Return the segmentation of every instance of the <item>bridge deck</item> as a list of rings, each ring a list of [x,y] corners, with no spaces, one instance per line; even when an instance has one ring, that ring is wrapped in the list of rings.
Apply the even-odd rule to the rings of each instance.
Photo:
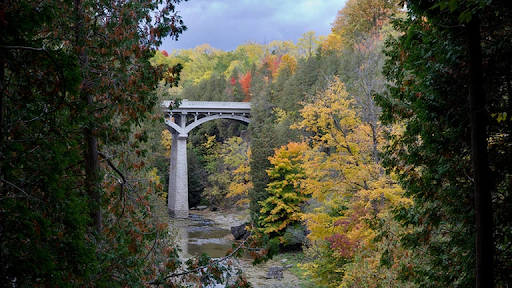
[[[200,113],[204,112],[223,113],[250,113],[251,106],[251,102],[225,102],[203,101],[189,101],[186,99],[184,99],[178,108],[173,109],[171,110],[166,108],[165,112],[170,113],[194,113],[198,112]],[[163,101],[162,106],[167,108],[171,105],[172,101]]]

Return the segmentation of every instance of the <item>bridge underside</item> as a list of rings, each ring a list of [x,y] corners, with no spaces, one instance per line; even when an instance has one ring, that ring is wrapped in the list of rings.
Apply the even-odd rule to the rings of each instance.
[[[170,110],[166,110],[166,123],[171,131],[172,135],[168,201],[168,209],[170,214],[177,218],[188,218],[189,211],[188,200],[188,183],[187,160],[187,150],[186,150],[188,134],[192,129],[208,121],[218,119],[230,119],[240,121],[246,123],[250,123],[250,103],[238,102],[221,102],[191,101],[183,100],[179,108]],[[169,108],[169,101],[165,101],[163,105]]]

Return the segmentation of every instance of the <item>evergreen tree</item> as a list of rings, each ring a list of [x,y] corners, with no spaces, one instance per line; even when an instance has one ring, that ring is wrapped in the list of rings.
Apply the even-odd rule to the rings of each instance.
[[[131,133],[132,126],[139,124],[157,103],[154,91],[159,80],[165,76],[170,83],[175,83],[177,69],[171,68],[166,71],[152,65],[149,61],[163,37],[177,38],[185,28],[179,16],[175,14],[175,5],[181,1],[122,1],[2,1],[0,40],[0,248],[1,254],[0,280],[3,285],[21,287],[41,286],[47,287],[120,286],[142,286],[144,281],[156,276],[157,266],[146,246],[163,229],[154,221],[146,207],[148,196],[157,186],[148,182],[141,190],[136,180],[128,193],[125,176],[142,167],[140,160],[141,151],[110,153],[124,145],[131,145],[135,149],[144,138],[143,134]],[[133,194],[139,194],[138,203],[132,198]],[[170,249],[161,255],[170,256]],[[125,214],[124,208],[133,212]]]
[[[254,221],[259,218],[261,207],[260,202],[265,200],[268,196],[266,189],[269,179],[266,171],[270,166],[269,157],[273,155],[275,135],[273,131],[273,121],[271,96],[271,92],[269,88],[269,82],[272,80],[267,68],[263,67],[254,79],[254,83],[251,89],[252,94],[251,105],[251,122],[249,126],[249,130],[251,137],[251,146],[250,175],[253,182],[253,187],[249,193],[251,217]]]
[[[505,209],[510,209],[510,181],[505,180],[510,174],[510,164],[499,160],[510,155],[509,141],[510,129],[508,111],[510,111],[510,65],[503,67],[502,62],[509,63],[509,58],[501,58],[504,53],[510,53],[510,19],[511,7],[508,1],[483,2],[479,1],[447,1],[411,1],[408,5],[410,17],[397,23],[397,28],[404,35],[389,42],[389,59],[386,65],[386,74],[393,85],[389,89],[389,95],[381,95],[379,100],[383,111],[383,119],[388,123],[403,123],[404,132],[391,136],[392,143],[387,149],[385,162],[389,170],[396,172],[407,194],[414,198],[414,207],[397,210],[397,216],[405,226],[416,227],[401,239],[411,247],[424,247],[430,257],[428,264],[411,267],[417,282],[425,286],[469,286],[486,287],[510,285],[510,258],[505,243],[510,236],[510,223],[503,222]]]

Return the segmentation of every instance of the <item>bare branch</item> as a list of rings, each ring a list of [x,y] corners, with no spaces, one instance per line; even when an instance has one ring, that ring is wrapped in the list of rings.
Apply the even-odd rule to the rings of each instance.
[[[40,202],[45,202],[45,203],[47,202],[40,199],[39,199],[30,195],[24,190],[18,186],[4,179],[1,180],[1,181],[15,188],[23,193],[26,197]]]
[[[238,247],[229,254],[206,265],[196,268],[192,270],[189,270],[178,273],[174,273],[163,278],[163,280],[168,280],[166,279],[182,276],[193,273],[198,272],[203,269],[205,269],[213,265],[223,262],[232,257],[243,247],[245,246],[245,244],[251,236],[250,234]],[[154,280],[150,282],[147,284],[155,285],[159,285],[164,283],[160,283],[158,280]]]
[[[98,152],[98,155],[102,157],[108,164],[122,179],[122,183],[119,183],[123,185],[127,182],[125,177],[123,173],[113,164],[107,156],[100,152]]]
[[[116,219],[116,223],[118,222],[121,217],[123,217],[126,205],[125,204],[125,198],[124,187],[127,182],[125,177],[123,173],[118,169],[106,155],[98,151],[98,155],[102,157],[113,170],[121,177],[122,181],[118,181],[120,185],[120,197],[123,202],[123,208],[120,216]]]
[[[24,50],[37,51],[42,52],[40,51],[46,52],[45,48],[28,47],[26,46],[12,46],[0,45],[0,48],[6,49],[19,50]]]

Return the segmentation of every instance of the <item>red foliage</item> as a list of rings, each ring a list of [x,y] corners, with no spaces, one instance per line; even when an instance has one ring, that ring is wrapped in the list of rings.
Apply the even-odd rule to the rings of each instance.
[[[330,248],[339,253],[342,257],[347,258],[352,258],[357,248],[359,241],[356,239],[350,239],[346,234],[351,228],[355,224],[359,221],[357,220],[361,215],[361,213],[356,213],[348,219],[339,219],[333,223],[335,227],[341,227],[343,233],[337,233],[330,236],[325,237],[326,241],[330,242]]]
[[[230,79],[230,83],[233,87],[234,86],[236,85],[236,81],[235,77],[231,77]]]
[[[166,50],[162,50],[161,53],[166,57],[168,57],[168,52]]]
[[[246,99],[250,100],[250,91],[249,91],[251,83],[252,78],[251,75],[251,70],[244,75],[240,77],[239,82],[241,84],[242,88],[243,91],[246,96]]]
[[[357,242],[353,240],[352,240],[344,234],[334,234],[334,235],[326,237],[325,240],[329,241],[331,243],[330,248],[338,252],[342,257],[347,258],[351,258],[356,250],[357,246]]]

